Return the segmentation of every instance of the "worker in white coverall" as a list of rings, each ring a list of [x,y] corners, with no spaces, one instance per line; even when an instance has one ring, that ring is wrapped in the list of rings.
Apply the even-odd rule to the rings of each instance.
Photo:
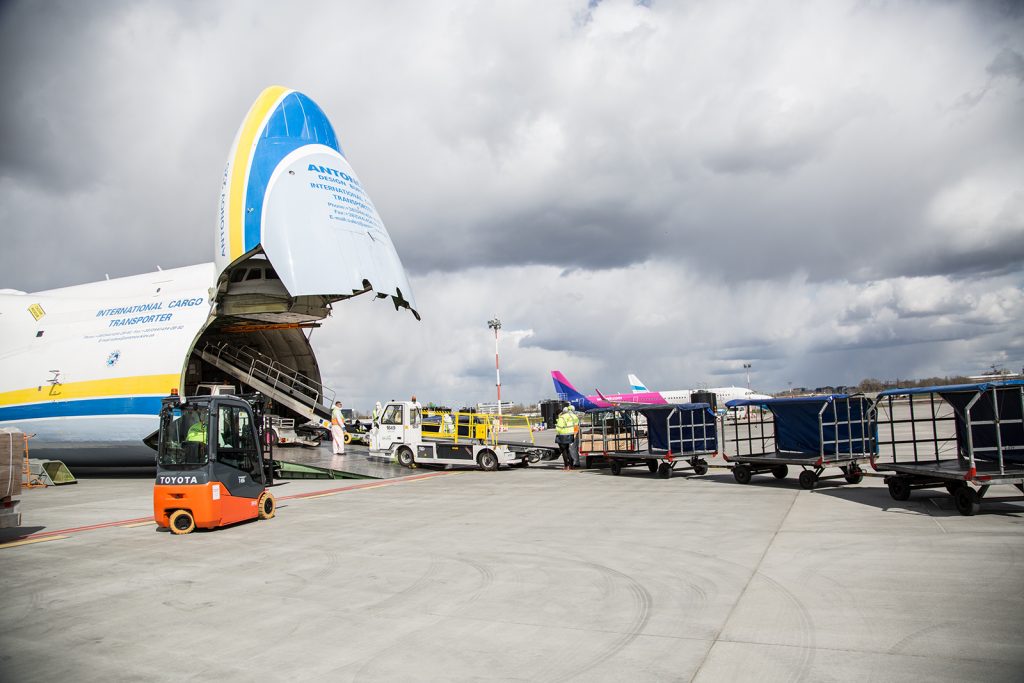
[[[345,427],[344,416],[342,412],[342,402],[336,401],[332,410],[331,427],[333,454],[338,455],[344,454],[345,450]]]

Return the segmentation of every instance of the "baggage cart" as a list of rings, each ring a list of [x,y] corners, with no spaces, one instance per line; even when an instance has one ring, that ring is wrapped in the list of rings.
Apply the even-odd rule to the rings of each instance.
[[[710,469],[704,456],[713,456],[718,450],[717,418],[707,403],[649,405],[625,408],[621,407],[595,410],[586,414],[581,435],[581,458],[585,466],[590,466],[600,460],[605,461],[612,475],[619,475],[624,467],[645,466],[660,478],[669,478],[674,471],[688,469],[701,476]]]
[[[821,480],[842,478],[849,484],[861,483],[864,475],[862,464],[871,462],[877,452],[874,402],[862,395],[830,394],[787,398],[757,399],[737,399],[725,403],[729,409],[739,409],[731,426],[723,428],[726,433],[726,447],[722,455],[732,469],[735,480],[742,484],[750,483],[753,474],[771,473],[776,479],[785,479],[791,466],[800,468],[799,483],[802,488],[812,490]],[[826,468],[839,468],[842,474],[822,476]]]
[[[874,465],[876,470],[890,473],[885,478],[892,499],[905,502],[916,489],[944,487],[953,497],[957,510],[963,515],[975,515],[980,509],[982,500],[992,485],[1013,485],[1024,493],[1024,380],[1009,380],[982,383],[888,390],[880,393],[877,400],[878,411],[880,456]]]

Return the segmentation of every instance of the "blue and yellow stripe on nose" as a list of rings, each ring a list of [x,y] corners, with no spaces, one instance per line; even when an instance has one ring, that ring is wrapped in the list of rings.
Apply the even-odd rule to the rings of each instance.
[[[288,154],[301,147],[314,144],[324,145],[344,156],[332,126],[321,108],[304,94],[279,86],[272,86],[263,91],[252,106],[243,123],[232,161],[229,216],[230,257],[232,261],[258,246],[262,236],[262,211],[268,185],[275,169]]]

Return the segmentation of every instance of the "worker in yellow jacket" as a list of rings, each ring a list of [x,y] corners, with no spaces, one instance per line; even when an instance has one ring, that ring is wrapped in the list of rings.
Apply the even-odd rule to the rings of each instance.
[[[573,406],[570,404],[561,411],[556,421],[556,442],[559,446],[563,461],[563,471],[573,470],[578,464],[578,449],[576,442],[579,429],[579,419],[574,410]]]

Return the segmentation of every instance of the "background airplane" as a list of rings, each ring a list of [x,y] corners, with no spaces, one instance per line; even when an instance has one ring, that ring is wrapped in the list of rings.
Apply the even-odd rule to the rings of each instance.
[[[559,370],[553,370],[551,374],[556,394],[560,399],[570,402],[577,410],[587,411],[596,409],[613,407],[618,403],[633,403],[666,404],[665,398],[659,392],[636,392],[625,394],[617,394],[605,395],[601,394],[585,395],[578,391],[566,377]]]
[[[718,408],[724,409],[726,402],[734,399],[765,400],[773,397],[755,392],[747,388],[735,386],[715,387],[704,389],[682,389],[657,392],[670,403],[682,403],[689,402],[692,394],[696,391],[707,391],[715,394]],[[628,378],[634,392],[651,392],[635,374],[629,374]]]

